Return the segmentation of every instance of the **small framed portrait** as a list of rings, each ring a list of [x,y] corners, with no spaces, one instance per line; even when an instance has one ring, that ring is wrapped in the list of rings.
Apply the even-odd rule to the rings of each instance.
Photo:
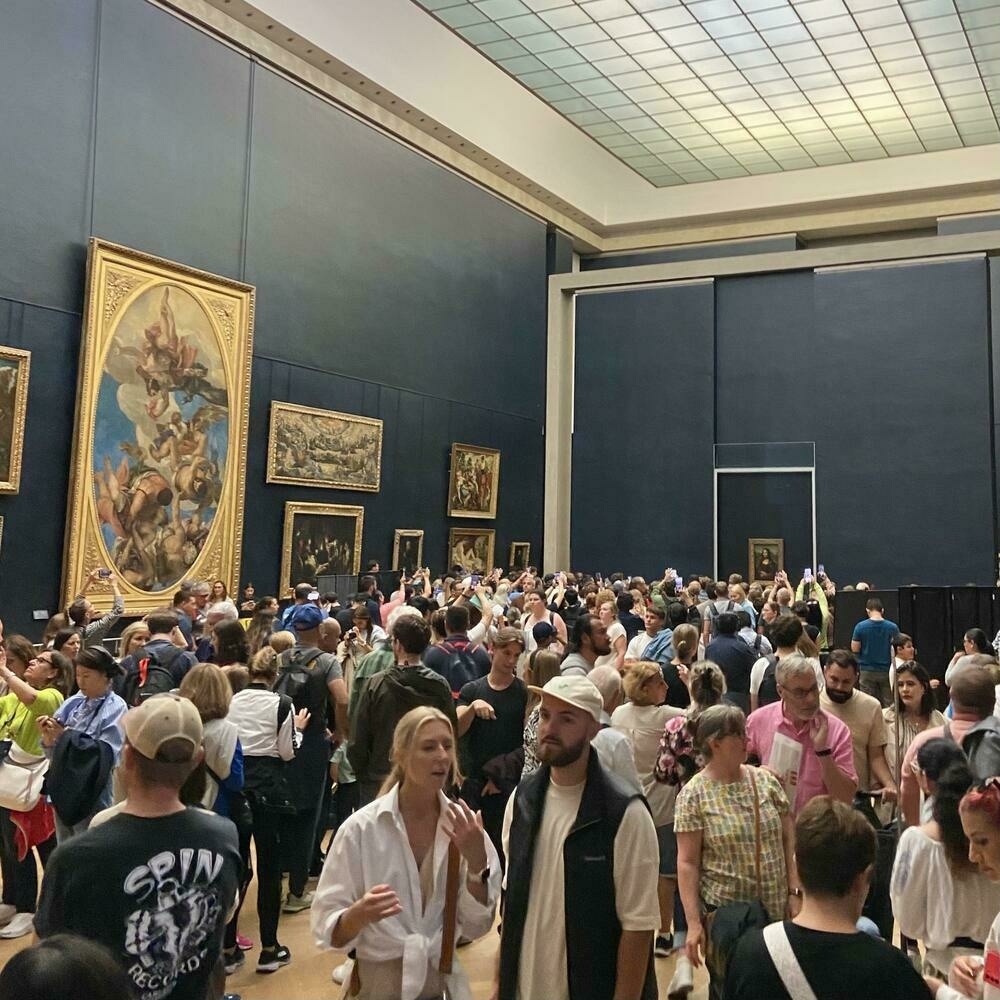
[[[751,582],[765,585],[774,584],[776,573],[784,569],[784,540],[772,538],[749,538],[748,543],[748,578]]]
[[[268,453],[267,482],[379,492],[383,422],[377,419],[272,401]]]
[[[420,529],[396,529],[394,535],[392,570],[404,572],[408,576],[412,576],[422,565],[424,531]]]
[[[360,571],[364,508],[359,506],[333,505],[287,501],[285,505],[284,530],[280,590],[283,595],[299,583],[316,584],[318,577],[328,575],[357,575]]]
[[[526,541],[516,541],[510,543],[509,558],[509,571],[521,573],[526,570],[530,563],[530,555],[531,543]]]
[[[452,447],[449,485],[448,516],[490,519],[496,518],[499,480],[500,452],[494,449],[471,445],[454,443]]]
[[[459,566],[466,572],[486,575],[493,569],[495,534],[494,529],[471,528],[451,528],[449,534],[448,567]]]
[[[0,493],[16,494],[19,489],[30,363],[30,352],[8,347],[0,347]]]

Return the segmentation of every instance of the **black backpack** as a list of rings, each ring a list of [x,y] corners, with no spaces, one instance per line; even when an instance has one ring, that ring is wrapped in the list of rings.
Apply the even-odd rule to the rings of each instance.
[[[290,698],[297,712],[305,708],[311,711],[316,707],[310,704],[308,688],[314,673],[310,666],[323,654],[319,648],[311,648],[303,651],[287,650],[279,656],[279,674],[272,690]]]
[[[777,689],[776,670],[778,658],[775,654],[767,656],[768,664],[765,670],[757,693],[758,707],[778,702],[780,696]]]
[[[469,651],[470,647],[460,648],[445,642],[440,645],[449,655],[444,676],[456,698],[464,684],[480,679],[483,675],[475,659]]]
[[[1000,720],[991,715],[982,720],[967,732],[961,744],[961,748],[966,757],[975,782],[982,782],[992,777],[1000,776]],[[947,723],[943,732],[946,738],[955,740]]]
[[[152,696],[170,692],[176,688],[177,684],[166,663],[155,651],[144,649],[135,659],[135,669],[128,672],[122,686],[121,696],[129,707],[136,707]],[[172,662],[175,657],[170,657],[167,662]],[[176,650],[177,654],[184,651]]]
[[[721,611],[717,606],[716,601],[709,602],[710,627],[710,634],[713,639],[717,635],[718,621],[718,617],[724,613],[732,613],[739,610],[733,601],[729,600],[725,608]],[[720,598],[715,600],[722,600]]]

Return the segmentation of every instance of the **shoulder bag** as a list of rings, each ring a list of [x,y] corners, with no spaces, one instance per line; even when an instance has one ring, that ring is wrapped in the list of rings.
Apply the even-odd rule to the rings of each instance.
[[[779,921],[766,927],[763,932],[764,943],[786,991],[793,1000],[817,1000],[816,996],[809,984],[789,941],[783,922]]]
[[[760,860],[761,856],[760,803],[754,769],[750,767],[749,775],[754,797],[755,863],[755,872],[757,900],[726,904],[707,914],[704,920],[706,962],[711,978],[721,984],[724,980],[730,958],[737,944],[744,934],[753,929],[761,929],[772,923],[762,901]]]
[[[12,740],[6,740],[3,745],[5,749],[0,766],[0,807],[17,812],[28,812],[35,808],[42,792],[42,788],[49,761],[45,756],[36,756],[25,751]],[[18,702],[12,714],[2,725],[3,731],[8,731],[22,703]]]

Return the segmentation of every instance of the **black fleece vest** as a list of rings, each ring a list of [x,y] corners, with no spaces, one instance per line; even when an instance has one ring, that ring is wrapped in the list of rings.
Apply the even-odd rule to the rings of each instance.
[[[602,767],[595,751],[590,750],[586,782],[577,818],[563,845],[568,984],[571,1000],[612,1000],[617,976],[617,954],[621,931],[615,905],[614,840],[629,802],[641,797],[622,784],[617,777]],[[516,1000],[521,947],[528,906],[536,840],[541,824],[551,770],[544,765],[522,781],[516,792],[510,831],[501,945],[499,1000]],[[651,954],[643,996],[657,996]]]

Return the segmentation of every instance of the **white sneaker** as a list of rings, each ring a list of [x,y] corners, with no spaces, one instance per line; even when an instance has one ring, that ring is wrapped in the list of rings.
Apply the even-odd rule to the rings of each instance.
[[[0,904],[0,926],[6,925],[16,914],[16,909],[14,906],[7,904]]]
[[[17,938],[32,933],[33,929],[33,920],[34,914],[30,913],[17,913],[0,932],[0,938],[7,939]]]
[[[667,995],[670,1000],[676,1000],[676,998],[685,998],[693,989],[693,969],[690,961],[685,954],[679,954],[676,961],[675,971],[669,985]]]
[[[338,984],[343,984],[350,972],[351,964],[351,960],[347,960],[335,968],[332,973],[332,981]]]

